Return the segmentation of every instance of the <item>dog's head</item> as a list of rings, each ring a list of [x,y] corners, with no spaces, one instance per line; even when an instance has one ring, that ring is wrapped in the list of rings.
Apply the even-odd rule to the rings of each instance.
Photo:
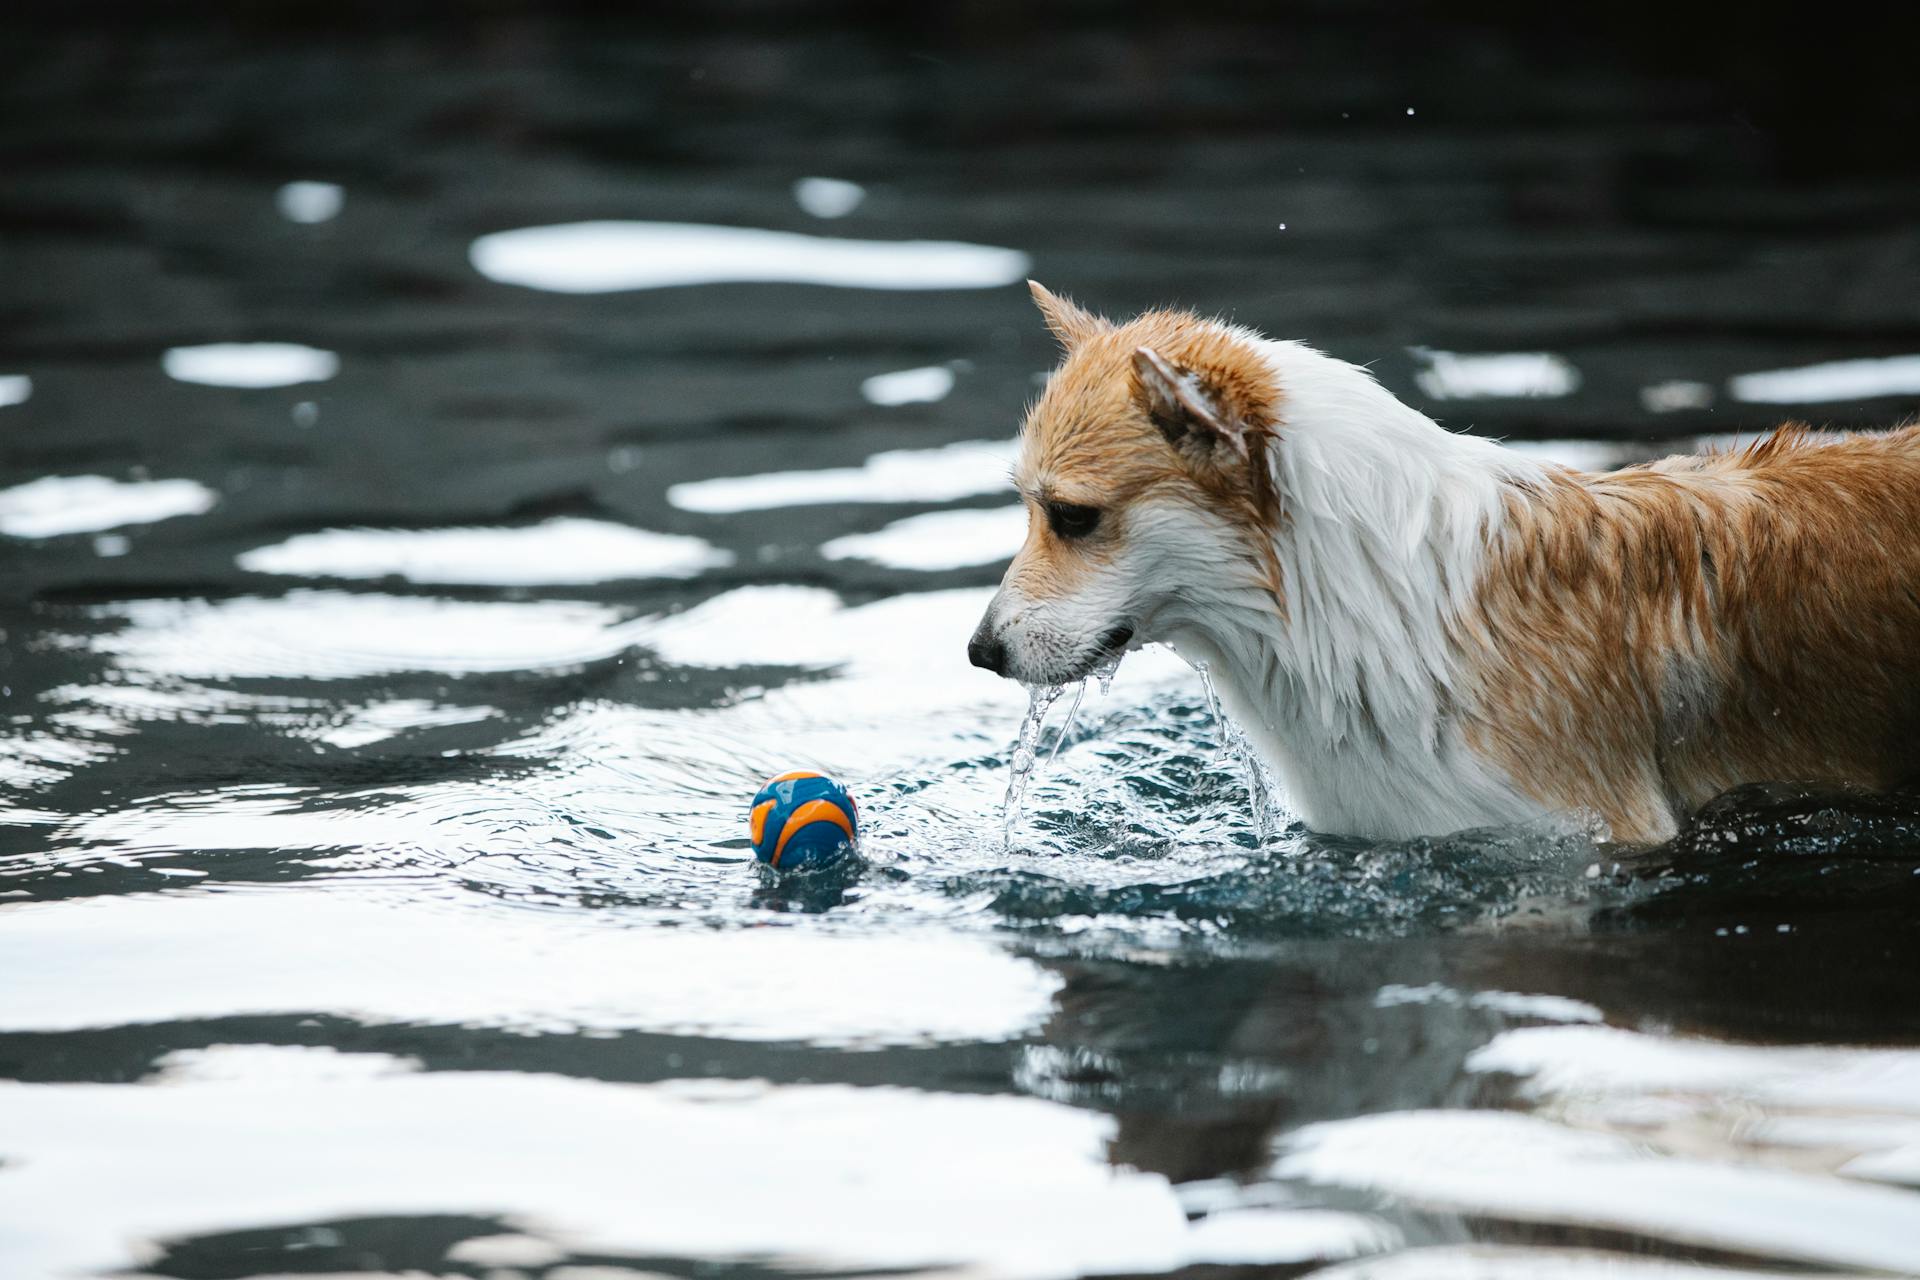
[[[1122,325],[1096,317],[1035,283],[1031,292],[1066,354],[1024,423],[1016,480],[1029,512],[1028,536],[968,646],[973,664],[1028,683],[1060,684],[1081,678],[1135,644],[1164,637],[1208,601],[1278,597],[1271,538],[1280,514],[1266,454],[1274,442],[1279,390],[1253,335],[1181,312],[1150,312]]]

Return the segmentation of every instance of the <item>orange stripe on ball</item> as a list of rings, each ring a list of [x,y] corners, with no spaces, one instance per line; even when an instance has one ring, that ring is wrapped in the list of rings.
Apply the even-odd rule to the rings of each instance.
[[[757,846],[762,842],[767,818],[777,803],[771,799],[753,808],[750,815],[750,834],[752,843]]]
[[[767,785],[781,782],[807,778],[817,778],[823,776],[816,771],[802,770],[794,770],[776,776],[768,780]]]
[[[798,807],[788,819],[781,832],[771,860],[772,865],[777,867],[782,853],[790,838],[805,826],[817,821],[827,821],[839,826],[851,841],[855,837],[852,824],[844,812],[830,800],[819,799],[808,802]]]

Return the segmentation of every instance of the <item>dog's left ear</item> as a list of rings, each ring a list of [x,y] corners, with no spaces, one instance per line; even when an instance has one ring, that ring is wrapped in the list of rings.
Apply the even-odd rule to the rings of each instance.
[[[1249,397],[1235,394],[1231,377],[1175,366],[1150,347],[1139,347],[1132,354],[1136,398],[1171,445],[1188,456],[1212,456],[1221,448],[1243,461],[1249,458],[1248,431],[1269,426]]]
[[[1053,293],[1035,280],[1029,279],[1028,284],[1030,293],[1048,327],[1069,353],[1089,339],[1112,329],[1110,323],[1078,306],[1069,300]]]

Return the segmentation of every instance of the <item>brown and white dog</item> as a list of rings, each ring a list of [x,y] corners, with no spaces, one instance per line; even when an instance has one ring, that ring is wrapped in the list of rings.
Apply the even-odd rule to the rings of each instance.
[[[1116,325],[1034,285],[1034,297],[1067,354],[1024,424],[1017,479],[1030,511],[1029,533],[968,648],[975,664],[1028,683],[1069,683],[1132,646],[1160,640],[1211,671],[1229,710],[1275,770],[1294,808],[1312,828],[1384,838],[1436,834],[1584,809],[1601,815],[1617,842],[1657,843],[1709,798],[1746,781],[1809,781],[1889,788],[1920,776],[1920,426],[1880,434],[1816,435],[1791,425],[1743,452],[1678,457],[1597,475],[1539,462],[1484,439],[1448,432],[1380,387],[1366,371],[1308,348],[1181,312],[1159,310]]]

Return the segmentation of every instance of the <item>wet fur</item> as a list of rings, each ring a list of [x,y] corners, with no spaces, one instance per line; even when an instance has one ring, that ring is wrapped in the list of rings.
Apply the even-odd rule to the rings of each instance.
[[[1429,834],[1577,809],[1597,812],[1620,841],[1657,842],[1712,796],[1741,782],[1798,781],[1893,787],[1920,773],[1920,430],[1823,437],[1793,426],[1741,453],[1676,458],[1596,476],[1538,463],[1481,439],[1449,433],[1392,397],[1363,371],[1298,345],[1173,311],[1111,325],[1036,287],[1036,299],[1068,352],[1024,426],[1019,481],[1035,511],[1027,538],[982,626],[1008,642],[1015,676],[1039,682],[1077,678],[1099,655],[1098,636],[1119,621],[1210,666],[1227,702],[1313,827],[1383,837]],[[1072,545],[1051,535],[1041,511],[1052,499],[1101,507],[1100,534]]]

